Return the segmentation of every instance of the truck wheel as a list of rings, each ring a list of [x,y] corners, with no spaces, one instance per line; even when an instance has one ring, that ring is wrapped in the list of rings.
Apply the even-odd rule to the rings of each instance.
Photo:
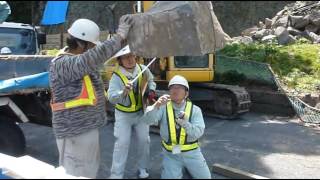
[[[13,156],[19,156],[24,154],[26,145],[25,138],[23,133],[19,126],[12,121],[2,120],[0,120],[0,153],[2,153]]]

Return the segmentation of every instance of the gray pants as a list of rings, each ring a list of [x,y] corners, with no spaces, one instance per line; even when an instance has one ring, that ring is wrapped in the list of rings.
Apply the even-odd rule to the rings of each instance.
[[[138,159],[137,162],[138,168],[148,169],[148,165],[150,149],[149,125],[146,124],[140,121],[141,116],[132,116],[128,118],[122,116],[118,117],[116,113],[116,121],[114,127],[114,135],[116,139],[114,147],[113,158],[111,170],[111,174],[110,178],[115,179],[119,179],[123,178],[124,174],[125,167],[128,155],[131,137],[132,135],[132,131],[134,131],[136,136],[136,141],[133,146],[137,148],[136,152],[135,150]]]
[[[208,166],[201,152],[200,148],[194,150],[186,152],[183,152],[179,154],[173,154],[163,149],[163,155],[162,170],[161,179],[181,179],[183,178],[182,169],[185,167],[189,172],[194,179],[211,179],[211,174]]]
[[[59,161],[59,165],[65,167],[66,173],[75,176],[81,176],[89,178],[96,178],[100,163],[100,149],[99,134],[99,130],[95,129],[97,130],[92,130],[86,133],[70,138],[56,139],[57,144],[60,156]]]

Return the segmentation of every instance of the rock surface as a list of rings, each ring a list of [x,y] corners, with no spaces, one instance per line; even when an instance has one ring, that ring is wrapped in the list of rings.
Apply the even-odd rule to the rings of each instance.
[[[301,38],[305,38],[309,40],[313,43],[320,43],[320,1],[297,1],[294,3],[288,4],[271,19],[265,17],[265,22],[263,26],[261,26],[262,22],[258,22],[256,26],[247,29],[242,32],[242,35],[250,36],[253,40],[253,42],[267,42],[271,39],[277,38],[278,44],[282,45],[286,45],[292,43]],[[240,41],[238,36],[235,40],[236,41]]]

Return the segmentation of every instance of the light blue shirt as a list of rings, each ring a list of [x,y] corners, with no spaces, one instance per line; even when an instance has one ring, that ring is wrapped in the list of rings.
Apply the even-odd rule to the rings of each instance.
[[[114,74],[113,74],[109,83],[108,94],[108,98],[109,102],[115,105],[116,104],[120,103],[125,106],[129,106],[131,101],[129,95],[125,96],[122,95],[125,86],[122,81],[120,77]],[[142,116],[143,114],[142,110],[134,113],[128,113],[120,111],[116,109],[115,110],[115,115],[116,119],[119,118],[135,118],[138,116]],[[148,69],[144,72],[144,76],[146,76],[148,80],[148,89],[150,90],[154,90],[155,92],[156,87],[156,83],[154,82],[154,78],[150,70]],[[120,66],[119,69],[128,79],[129,81],[133,79],[137,76],[139,72],[138,69],[138,65],[137,64],[132,74]],[[133,86],[133,90],[137,90],[138,80],[134,82]],[[141,70],[142,70],[147,66],[141,65],[139,66],[141,66]]]
[[[154,106],[148,106],[146,112],[143,117],[143,121],[151,125],[151,124],[154,125],[159,124],[160,128],[160,135],[163,140],[167,142],[169,137],[168,123],[167,118],[166,105],[162,105],[159,109]],[[205,125],[201,109],[197,106],[193,105],[191,116],[188,121],[183,127],[186,131],[187,137],[187,142],[193,142],[197,140],[203,135],[205,127]],[[179,108],[175,103],[172,102],[175,115],[177,118],[180,111],[184,111],[186,105],[185,101]]]

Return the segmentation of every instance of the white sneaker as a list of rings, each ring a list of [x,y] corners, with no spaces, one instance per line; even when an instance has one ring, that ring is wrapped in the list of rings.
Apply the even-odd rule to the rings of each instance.
[[[149,175],[146,170],[147,169],[139,169],[139,175],[138,175],[140,179],[146,179],[150,176]]]

